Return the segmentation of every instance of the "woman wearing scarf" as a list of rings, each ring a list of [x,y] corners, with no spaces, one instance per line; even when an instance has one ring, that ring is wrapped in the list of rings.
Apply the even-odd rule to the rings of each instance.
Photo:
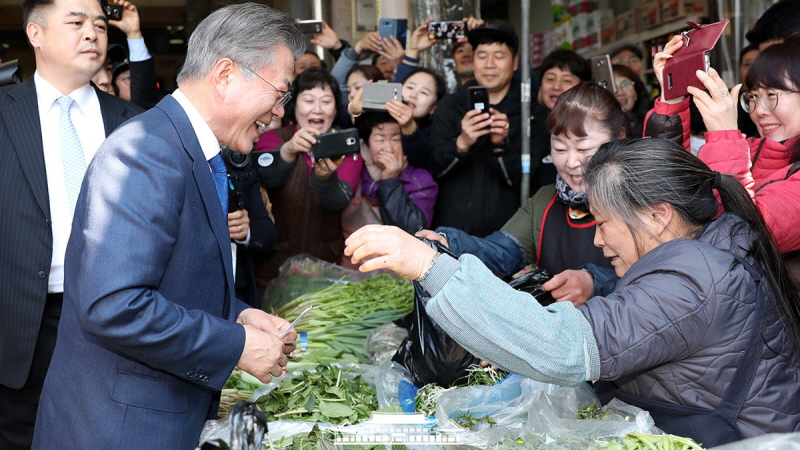
[[[624,113],[613,94],[593,83],[583,82],[562,94],[556,102],[547,122],[551,135],[551,155],[557,171],[555,183],[540,188],[500,230],[484,238],[475,237],[456,229],[441,227],[435,231],[423,230],[417,235],[445,243],[456,256],[466,253],[475,255],[493,271],[511,276],[530,263],[557,275],[542,287],[560,301],[571,301],[578,306],[594,295],[612,292],[616,279],[609,261],[593,243],[596,222],[589,210],[582,173],[585,163],[601,144],[626,136]]]

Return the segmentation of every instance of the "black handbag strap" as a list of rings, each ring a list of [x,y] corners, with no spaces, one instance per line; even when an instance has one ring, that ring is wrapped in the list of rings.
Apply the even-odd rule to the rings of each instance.
[[[735,258],[752,276],[758,287],[755,304],[755,317],[747,348],[736,371],[732,380],[726,389],[718,409],[722,413],[735,421],[742,408],[755,376],[757,367],[760,360],[762,346],[760,345],[761,333],[761,326],[766,308],[764,295],[766,294],[762,282],[762,278],[756,270],[739,255],[733,254]]]

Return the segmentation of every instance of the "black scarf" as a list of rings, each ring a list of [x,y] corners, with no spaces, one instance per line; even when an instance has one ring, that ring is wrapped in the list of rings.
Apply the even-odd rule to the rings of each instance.
[[[589,213],[589,207],[586,192],[575,193],[563,179],[560,175],[556,175],[556,184],[555,186],[559,201],[569,206],[569,208],[578,210]]]

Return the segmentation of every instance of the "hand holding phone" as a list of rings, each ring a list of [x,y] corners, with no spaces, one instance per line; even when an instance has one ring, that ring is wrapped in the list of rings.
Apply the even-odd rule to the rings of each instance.
[[[315,160],[330,159],[337,159],[343,156],[355,154],[361,151],[360,150],[358,131],[354,128],[331,131],[327,133],[321,134],[316,137],[316,142],[312,147],[312,153]]]

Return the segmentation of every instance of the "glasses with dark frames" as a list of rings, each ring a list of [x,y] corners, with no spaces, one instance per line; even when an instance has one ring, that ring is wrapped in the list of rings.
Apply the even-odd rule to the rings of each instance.
[[[266,83],[276,91],[281,94],[281,98],[277,102],[273,108],[275,110],[287,104],[291,100],[292,95],[290,91],[285,91],[278,88],[258,74],[257,72],[244,65],[238,63],[236,64],[249,71],[262,80]]]

